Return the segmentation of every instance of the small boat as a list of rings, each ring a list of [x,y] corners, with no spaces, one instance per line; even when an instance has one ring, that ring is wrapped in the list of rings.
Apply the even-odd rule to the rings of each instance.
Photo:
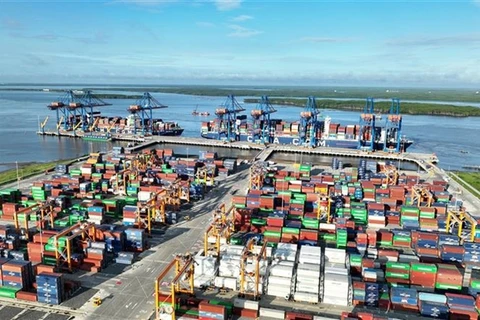
[[[192,113],[192,115],[197,116],[208,116],[211,114],[208,112],[201,112],[197,111],[198,107],[198,105]]]
[[[469,153],[469,151],[463,150],[462,150],[459,152],[465,154]]]

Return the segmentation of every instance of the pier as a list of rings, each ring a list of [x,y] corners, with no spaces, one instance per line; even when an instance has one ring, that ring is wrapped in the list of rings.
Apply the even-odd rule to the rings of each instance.
[[[159,144],[173,144],[189,146],[196,146],[230,148],[249,150],[258,150],[259,152],[255,159],[259,161],[265,161],[276,152],[281,153],[295,153],[300,154],[339,157],[363,158],[379,160],[385,160],[416,163],[422,170],[444,176],[446,174],[434,164],[439,162],[437,157],[431,154],[409,153],[392,153],[380,151],[370,152],[354,149],[322,147],[314,148],[292,145],[277,145],[273,144],[267,145],[241,141],[230,142],[200,138],[172,136],[149,136],[145,137],[132,135],[123,135],[111,134],[111,141],[123,141],[134,142],[134,146],[126,148],[129,152],[133,152],[147,148]],[[39,132],[39,134],[53,136],[77,138],[83,138],[84,132],[61,132],[60,133],[54,132]]]

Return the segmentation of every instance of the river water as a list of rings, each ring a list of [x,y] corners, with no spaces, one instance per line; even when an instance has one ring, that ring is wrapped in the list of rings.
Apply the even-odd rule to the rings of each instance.
[[[56,115],[45,106],[49,103],[57,100],[60,94],[56,92],[16,91],[0,91],[0,171],[14,167],[15,163],[42,162],[63,158],[71,158],[95,151],[107,151],[112,147],[112,143],[84,141],[80,139],[45,137],[36,135],[40,121],[49,116],[47,129],[53,129],[55,125]],[[480,120],[474,117],[460,118],[404,115],[403,120],[403,133],[416,142],[408,152],[436,153],[440,160],[440,166],[446,169],[461,169],[466,165],[480,165]],[[195,117],[190,114],[198,105],[198,111],[208,111],[213,115],[215,108],[225,101],[224,97],[193,96],[161,93],[156,93],[152,95],[169,108],[155,111],[155,116],[166,121],[177,121],[185,130],[183,135],[189,137],[199,137],[201,122],[214,117]],[[356,124],[360,113],[335,110],[323,110],[323,114],[331,117],[333,122],[345,124]],[[130,100],[111,100],[112,105],[100,108],[103,114],[111,116],[127,116],[126,108],[133,102]],[[291,121],[298,120],[301,107],[275,106],[277,110],[273,117]],[[224,150],[214,150],[224,156],[247,156],[244,151],[233,152]],[[198,148],[190,148],[189,152],[175,148],[177,152],[183,153],[198,154]],[[244,104],[248,114],[254,105]],[[243,97],[237,97],[238,101],[243,101]]]

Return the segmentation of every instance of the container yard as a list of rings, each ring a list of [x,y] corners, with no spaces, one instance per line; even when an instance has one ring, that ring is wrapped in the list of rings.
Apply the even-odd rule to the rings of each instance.
[[[43,312],[58,312],[76,319],[107,319],[120,316],[143,319],[345,319],[431,317],[443,319],[478,318],[480,271],[475,268],[479,263],[477,220],[449,190],[448,182],[424,171],[408,172],[398,170],[394,161],[364,157],[356,168],[333,157],[330,167],[307,163],[281,164],[259,161],[248,164],[237,159],[220,158],[213,152],[203,151],[193,158],[178,158],[171,149],[146,149],[136,152],[116,146],[110,154],[93,154],[84,162],[69,166],[58,165],[53,175],[28,181],[19,188],[2,189],[1,237],[4,244],[0,269],[2,274],[1,301],[39,309]]]

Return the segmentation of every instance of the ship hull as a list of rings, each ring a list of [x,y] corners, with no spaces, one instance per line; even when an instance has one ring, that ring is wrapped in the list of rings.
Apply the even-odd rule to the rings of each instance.
[[[328,147],[335,148],[354,149],[358,149],[360,148],[358,140],[346,139],[322,139],[317,141],[317,147]],[[301,145],[302,143],[300,137],[296,136],[275,136],[270,138],[270,143],[280,145]],[[256,138],[251,135],[241,134],[235,137],[237,141],[254,142],[256,141]],[[202,137],[208,139],[219,139],[219,134],[215,132],[205,132],[207,133],[202,133]],[[412,145],[412,141],[407,141],[402,144],[402,148],[405,150]],[[376,144],[376,150],[384,150],[384,142],[380,142]],[[396,147],[392,142],[391,146],[390,144],[386,147]]]
[[[156,132],[153,133],[153,135],[160,136],[180,136],[183,134],[184,130],[185,129],[171,129],[173,130],[168,130]]]

